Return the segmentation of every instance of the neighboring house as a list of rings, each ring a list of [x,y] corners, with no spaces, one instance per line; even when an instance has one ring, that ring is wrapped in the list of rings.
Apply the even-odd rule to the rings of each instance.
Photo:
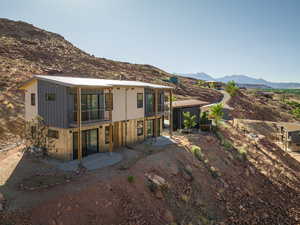
[[[222,89],[223,85],[223,84],[222,82],[214,81],[206,81],[204,85],[205,87],[214,88],[218,90]]]
[[[38,115],[42,117],[49,128],[49,133],[48,135],[55,138],[55,149],[48,153],[57,158],[64,160],[80,159],[88,155],[99,152],[111,151],[121,146],[125,146],[142,141],[149,137],[155,137],[161,135],[164,112],[165,110],[164,104],[165,94],[169,93],[172,97],[172,88],[167,86],[158,85],[136,81],[110,80],[60,76],[47,76],[37,75],[22,85],[21,89],[25,90],[25,120],[29,121],[33,119]],[[170,100],[170,108],[172,108],[172,103]],[[172,121],[172,115],[170,117]]]
[[[173,129],[175,130],[180,129],[184,129],[184,117],[183,113],[186,112],[190,112],[191,115],[195,115],[196,116],[196,120],[197,126],[196,124],[195,128],[199,128],[200,118],[200,114],[201,112],[200,107],[209,103],[206,102],[197,100],[190,99],[192,100],[188,100],[174,101],[172,105],[173,107]]]
[[[300,124],[298,123],[286,123],[282,122],[277,124],[278,134],[279,141],[283,144],[284,148],[284,150],[296,151],[300,151]]]

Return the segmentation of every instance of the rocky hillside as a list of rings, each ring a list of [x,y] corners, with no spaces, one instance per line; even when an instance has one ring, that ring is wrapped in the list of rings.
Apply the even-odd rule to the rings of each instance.
[[[0,136],[6,139],[10,134],[18,132],[22,124],[23,104],[22,93],[16,89],[20,83],[28,79],[34,74],[55,74],[113,79],[118,79],[137,80],[167,85],[172,85],[166,81],[172,75],[158,68],[148,65],[141,65],[114,61],[102,58],[98,58],[84,52],[67,41],[60,35],[43,30],[24,22],[17,22],[5,19],[0,19],[0,89],[1,93],[0,98]],[[175,87],[175,94],[185,97],[189,97],[198,98],[205,101],[212,102],[218,101],[222,97],[218,92],[197,87],[194,79],[182,78],[180,84]]]

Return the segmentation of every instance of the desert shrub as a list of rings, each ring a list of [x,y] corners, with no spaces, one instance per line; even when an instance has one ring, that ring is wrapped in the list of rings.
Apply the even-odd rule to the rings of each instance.
[[[212,177],[215,178],[217,178],[221,176],[219,172],[215,167],[211,166],[210,165],[209,170],[210,172]]]
[[[43,155],[47,155],[48,151],[52,150],[54,148],[54,144],[55,138],[48,136],[49,129],[48,128],[44,122],[43,118],[39,116],[38,116],[30,121],[26,122],[23,135],[27,143],[27,149],[28,149],[32,147],[42,151]]]
[[[237,94],[239,89],[234,81],[229,81],[226,86],[225,88],[226,92],[227,92],[232,96],[238,95]]]
[[[296,108],[292,110],[291,111],[291,112],[295,117],[300,118],[300,107]]]
[[[131,175],[127,177],[127,179],[129,183],[133,183],[135,179],[134,176]]]
[[[247,158],[247,151],[243,148],[239,148],[238,150],[237,148],[238,154],[238,158],[241,160],[246,160]]]

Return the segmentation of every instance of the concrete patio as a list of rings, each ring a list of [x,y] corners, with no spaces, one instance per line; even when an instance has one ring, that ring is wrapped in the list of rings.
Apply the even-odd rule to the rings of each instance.
[[[112,152],[112,153],[107,152],[105,153],[100,153],[92,154],[83,158],[81,161],[82,166],[86,168],[88,170],[93,170],[102,168],[113,165],[121,161],[122,160],[122,156],[120,153],[116,152]],[[79,168],[80,162],[79,160],[76,160],[65,162],[58,161],[58,160],[51,159],[46,161],[46,162],[51,164],[55,166],[59,169],[66,171],[75,171]]]

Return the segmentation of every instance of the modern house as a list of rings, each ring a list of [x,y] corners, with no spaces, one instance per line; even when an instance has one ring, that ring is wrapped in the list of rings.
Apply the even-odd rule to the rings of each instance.
[[[282,122],[277,124],[278,134],[278,138],[279,140],[282,144],[284,148],[284,150],[288,151],[300,151],[300,124],[298,123],[286,123]]]
[[[83,159],[81,158],[94,153],[110,151],[119,147],[124,146],[143,141],[149,137],[156,137],[161,134],[163,121],[165,110],[165,94],[172,96],[172,87],[134,81],[97,79],[77,77],[35,75],[32,79],[24,83],[20,89],[25,90],[25,120],[28,121],[35,119],[38,115],[42,117],[45,123],[49,128],[48,135],[55,139],[55,148],[49,154],[57,158],[64,160]],[[170,107],[172,110],[172,101],[170,100]],[[172,113],[170,113],[170,120],[172,120]]]
[[[193,128],[199,128],[200,120],[201,106],[207,105],[208,103],[203,101],[192,99],[188,100],[186,100],[174,101],[172,105],[173,107],[173,129],[174,131],[178,129],[184,129],[184,115],[182,115],[186,112],[190,112],[191,117],[192,116],[195,115],[196,117],[196,126]]]

